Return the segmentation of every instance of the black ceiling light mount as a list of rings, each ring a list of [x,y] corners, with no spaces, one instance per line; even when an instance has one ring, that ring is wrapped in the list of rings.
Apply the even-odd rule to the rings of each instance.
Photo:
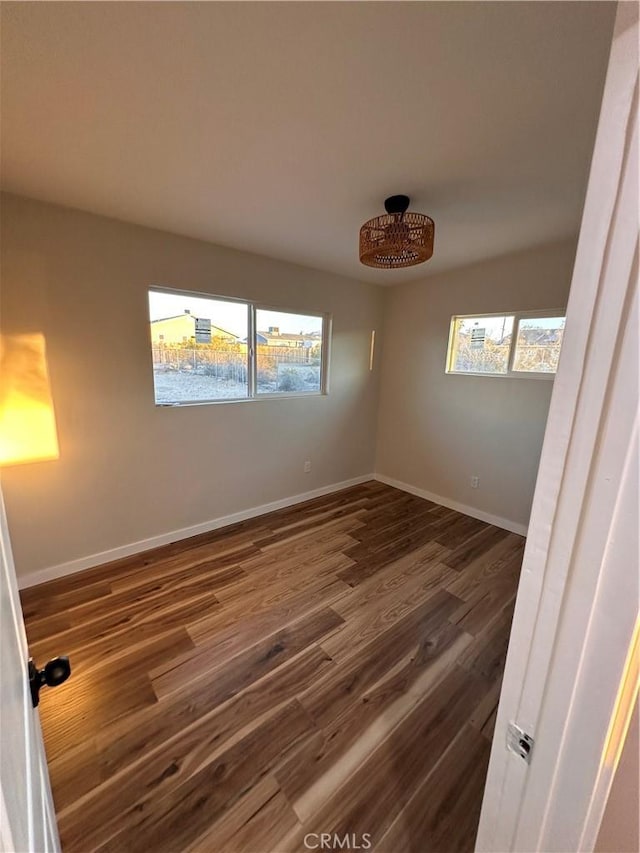
[[[367,266],[384,269],[407,267],[423,263],[433,255],[434,230],[434,221],[426,215],[407,211],[411,200],[407,195],[399,194],[388,197],[384,203],[386,214],[374,218],[364,223],[360,230],[360,261]]]
[[[391,196],[385,199],[384,206],[387,214],[404,214],[408,209],[410,202],[409,196],[400,194]]]

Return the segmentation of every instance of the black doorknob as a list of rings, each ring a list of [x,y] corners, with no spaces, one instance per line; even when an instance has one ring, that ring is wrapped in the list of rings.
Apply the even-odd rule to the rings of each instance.
[[[71,668],[68,656],[59,656],[46,663],[43,669],[38,670],[32,659],[29,660],[29,678],[33,708],[39,705],[39,691],[44,686],[55,687],[67,680],[71,673]]]

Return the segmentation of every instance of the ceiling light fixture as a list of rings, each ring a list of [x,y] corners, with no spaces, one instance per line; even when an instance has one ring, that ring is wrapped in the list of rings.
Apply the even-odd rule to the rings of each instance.
[[[420,213],[408,212],[410,200],[407,195],[395,195],[386,199],[384,205],[387,213],[365,222],[360,230],[360,261],[367,266],[383,269],[393,269],[412,266],[427,261],[433,255],[434,233],[434,222],[430,217]]]

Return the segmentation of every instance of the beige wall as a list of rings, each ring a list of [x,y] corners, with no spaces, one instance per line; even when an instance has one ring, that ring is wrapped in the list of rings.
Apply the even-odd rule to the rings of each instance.
[[[2,197],[2,329],[7,333],[43,331],[47,338],[52,388],[57,411],[61,456],[59,461],[6,468],[2,480],[18,574],[25,574],[372,472],[374,467],[378,371],[368,372],[370,330],[380,327],[382,295],[376,286],[132,225],[11,196]],[[149,339],[147,288],[152,284],[259,300],[277,306],[334,314],[329,396],[172,408],[155,408]],[[303,474],[303,461],[312,459],[312,473]]]
[[[385,349],[381,381],[376,470],[380,474],[518,524],[527,524],[553,383],[547,380],[445,375],[445,365],[451,315],[559,308],[566,307],[576,241],[566,241],[484,262],[390,289],[386,296],[384,333]],[[469,485],[472,474],[481,478],[478,490]]]
[[[544,380],[446,376],[444,366],[451,314],[562,307],[566,302],[574,254],[573,240],[522,252],[386,290],[329,274],[55,206],[7,195],[2,197],[2,268],[1,319],[4,332],[42,331],[46,335],[61,448],[60,461],[5,468],[2,479],[19,575],[27,574],[373,472],[516,523],[527,523],[552,385]],[[239,296],[285,307],[334,314],[329,396],[260,401],[177,408],[154,407],[146,289],[153,284],[220,295]],[[381,329],[384,306],[384,359],[379,334],[374,373],[368,371],[370,330]],[[480,476],[480,489],[470,489],[470,475]],[[312,458],[312,473],[303,474],[303,461]],[[381,371],[380,406],[376,385]]]

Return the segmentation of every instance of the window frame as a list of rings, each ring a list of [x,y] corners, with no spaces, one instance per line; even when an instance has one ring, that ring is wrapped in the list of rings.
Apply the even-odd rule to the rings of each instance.
[[[176,288],[153,285],[147,287],[147,310],[150,293],[167,294],[236,303],[247,307],[247,396],[199,400],[187,400],[171,402],[158,402],[155,398],[155,382],[154,386],[154,402],[157,407],[177,407],[234,403],[242,403],[278,399],[327,396],[329,392],[329,359],[332,331],[332,313],[313,310],[293,309],[282,306],[264,303],[254,300]],[[270,311],[304,316],[319,317],[322,321],[321,353],[320,368],[320,390],[313,391],[257,392],[257,330],[256,317],[259,310]],[[149,341],[151,346],[151,320],[149,316]]]
[[[566,308],[557,309],[522,311],[505,311],[486,313],[456,314],[451,317],[445,368],[446,375],[482,377],[509,379],[514,378],[527,378],[547,380],[553,381],[557,372],[525,371],[513,369],[517,344],[517,338],[521,321],[528,319],[562,317],[566,319]],[[513,324],[507,364],[507,369],[505,373],[456,370],[452,368],[455,352],[455,330],[457,321],[468,319],[497,318],[513,317]]]

